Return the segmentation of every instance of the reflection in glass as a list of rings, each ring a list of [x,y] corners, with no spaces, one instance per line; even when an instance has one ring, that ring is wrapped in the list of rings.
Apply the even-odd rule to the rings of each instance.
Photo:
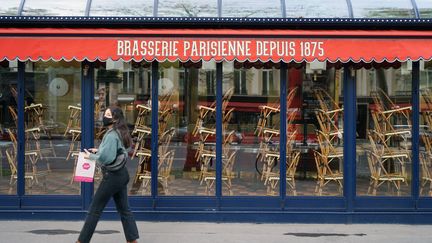
[[[327,67],[326,63],[317,63],[314,68],[312,65],[306,64],[306,70],[300,74],[294,75],[298,71],[292,70],[289,86],[290,90],[295,87],[301,87],[301,93],[294,104],[291,109],[296,108],[300,108],[295,121],[288,127],[297,134],[292,151],[300,151],[300,160],[298,166],[297,191],[299,195],[320,196],[342,196],[343,188],[343,165],[344,161],[343,154],[343,114],[342,99],[341,70],[336,70],[335,68]]]
[[[21,1],[19,0],[3,0],[0,6],[0,16],[4,15],[5,16],[14,16],[18,15],[18,9]]]
[[[131,179],[128,185],[129,194],[134,195],[149,195],[150,191],[150,178],[151,136],[151,64],[146,62],[132,62],[114,61],[108,60],[97,67],[95,73],[94,117],[95,126],[94,135],[94,146],[98,147],[106,131],[102,124],[102,118],[107,107],[112,106],[120,106],[124,114],[134,141],[129,153],[130,159],[126,165]],[[95,179],[95,187],[97,188],[102,177],[101,168],[97,167]]]
[[[17,86],[17,62],[15,61],[10,62],[6,61],[2,61],[0,64],[0,163],[0,194],[16,194],[17,174],[17,143],[15,138],[17,133]]]
[[[245,67],[240,63],[223,63],[223,143],[222,166],[222,192],[224,196],[279,196],[279,150],[280,128],[280,110],[279,95],[280,91],[279,72],[275,67],[268,67],[264,70],[249,66]]]
[[[380,1],[370,0],[351,0],[352,5],[353,9],[353,14],[355,18],[415,18],[414,10],[412,4],[410,0],[384,0]]]
[[[311,0],[307,1],[299,0],[285,0],[286,10],[286,17],[291,18],[317,18],[315,17],[324,18],[348,18],[349,16],[347,4],[346,0]]]
[[[281,2],[278,0],[270,0],[266,1],[254,0],[250,0],[248,1],[222,1],[222,17],[235,17],[248,18],[248,17],[252,18],[269,17],[271,18],[282,17]]]
[[[90,12],[90,16],[129,16],[144,17],[153,16],[153,6],[154,1],[142,0],[129,1],[117,0],[108,0],[110,1],[102,0],[93,0],[91,5]]]
[[[218,17],[217,4],[217,0],[204,0],[206,1],[200,0],[160,0],[159,3],[157,17],[168,17],[172,16],[177,17]]]
[[[420,16],[422,18],[432,18],[432,2],[428,0],[416,0],[416,3],[419,10]]]
[[[356,72],[357,80],[357,164],[357,195],[380,196],[405,196],[410,194],[411,168],[411,89],[411,72],[407,67],[407,63],[402,63],[402,68],[384,68],[377,66],[375,70],[360,69]]]
[[[419,156],[420,162],[420,196],[432,196],[432,130],[431,132],[432,124],[432,70],[429,62],[425,62],[423,67],[423,63],[420,64],[420,110],[420,152]]]
[[[214,188],[211,184],[215,168],[215,140],[216,136],[215,115],[215,70],[216,66],[214,62],[204,63],[189,63],[168,62],[160,64],[159,72],[160,76],[158,89],[159,97],[159,159],[158,163],[159,173],[158,181],[162,187],[158,194],[163,195],[186,196],[203,195],[214,195]]]
[[[22,15],[37,16],[84,16],[87,2],[87,0],[62,1],[51,0],[26,0],[23,9]]]
[[[26,185],[26,194],[80,194],[80,185],[72,181],[77,154],[80,148],[79,143],[81,134],[79,128],[70,124],[72,111],[71,107],[79,107],[81,100],[81,73],[80,62],[62,62],[43,62],[27,63],[26,68],[24,106],[25,118],[25,136],[26,140],[25,155],[25,167],[29,174],[29,179]]]

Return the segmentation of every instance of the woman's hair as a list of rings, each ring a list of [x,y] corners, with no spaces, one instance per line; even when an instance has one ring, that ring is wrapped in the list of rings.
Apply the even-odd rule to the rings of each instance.
[[[113,118],[113,129],[117,130],[120,134],[119,134],[125,148],[129,148],[131,146],[132,140],[126,121],[124,117],[123,112],[120,108],[115,106],[113,106],[109,107]]]

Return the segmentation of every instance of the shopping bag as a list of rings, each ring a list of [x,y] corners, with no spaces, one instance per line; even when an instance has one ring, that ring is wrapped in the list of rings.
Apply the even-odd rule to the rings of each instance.
[[[81,182],[93,182],[94,175],[95,171],[95,165],[96,167],[95,161],[90,160],[84,158],[85,153],[84,152],[80,152],[79,154],[77,163],[74,174],[74,181]]]

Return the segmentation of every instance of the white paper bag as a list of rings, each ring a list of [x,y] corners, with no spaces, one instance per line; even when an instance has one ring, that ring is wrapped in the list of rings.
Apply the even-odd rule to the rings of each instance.
[[[95,161],[90,160],[84,158],[85,153],[84,152],[80,152],[79,154],[74,176],[74,181],[81,182],[93,182],[94,175],[95,171],[95,165],[96,167]]]

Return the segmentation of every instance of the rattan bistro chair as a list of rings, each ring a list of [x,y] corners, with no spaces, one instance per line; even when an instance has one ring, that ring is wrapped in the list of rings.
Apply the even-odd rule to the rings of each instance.
[[[165,195],[169,195],[169,182],[171,174],[173,160],[174,158],[174,151],[172,150],[160,156],[158,160],[158,177],[157,179],[161,184]],[[151,178],[152,178],[150,170],[145,170],[139,177],[140,180],[142,180],[142,195],[148,194],[150,191]]]
[[[13,151],[7,150],[6,151],[6,156],[10,169],[11,174],[9,183],[10,187],[9,191],[11,192],[12,188],[12,186],[16,184],[18,176],[18,172],[16,164],[16,156]],[[34,173],[32,172],[34,171],[27,171],[27,169],[24,175],[25,182],[26,182],[29,188],[31,188],[34,183],[36,178]],[[31,152],[26,154],[28,155],[26,156],[33,156],[37,157],[37,153],[35,152]]]
[[[288,186],[291,190],[294,196],[298,195],[297,194],[295,176],[300,158],[300,151],[291,151],[287,153],[286,164],[286,182]],[[278,172],[269,172],[268,175],[267,190],[267,194],[270,195],[276,195],[277,193],[276,188],[280,180],[280,173]]]
[[[370,180],[370,184],[368,190],[368,194],[376,195],[378,189],[382,184],[387,183],[388,187],[393,186],[397,189],[397,195],[400,195],[401,182],[407,182],[407,176],[405,166],[406,166],[406,162],[410,157],[408,151],[395,149],[390,150],[384,145],[379,143],[376,138],[373,134],[373,132],[369,132],[368,137],[370,141],[371,145],[371,151],[367,151],[367,155],[368,163],[371,175]]]
[[[201,128],[202,129],[206,119],[209,117],[213,116],[214,118],[216,111],[216,100],[209,105],[198,105],[197,107],[199,115],[196,121],[195,126],[192,132],[194,136],[198,135],[198,134]],[[222,98],[222,111],[224,118],[224,120],[230,120],[225,118],[226,113],[229,117],[232,111],[226,112],[226,109],[231,98],[234,92],[234,88],[229,88],[224,94]]]
[[[420,196],[421,195],[423,195],[423,192],[427,184],[429,184],[429,188],[426,194],[428,196],[432,196],[432,154],[428,152],[421,152],[420,155],[421,175],[420,174],[421,180]]]
[[[222,159],[223,168],[222,169],[222,181],[226,188],[230,196],[233,195],[232,186],[232,179],[235,178],[235,172],[233,171],[234,163],[235,163],[236,151],[232,151],[227,157]],[[207,195],[210,195],[210,191],[214,191],[214,184],[216,180],[216,174],[215,170],[210,172],[206,171],[203,175],[203,180],[205,183],[206,187],[205,191]]]

